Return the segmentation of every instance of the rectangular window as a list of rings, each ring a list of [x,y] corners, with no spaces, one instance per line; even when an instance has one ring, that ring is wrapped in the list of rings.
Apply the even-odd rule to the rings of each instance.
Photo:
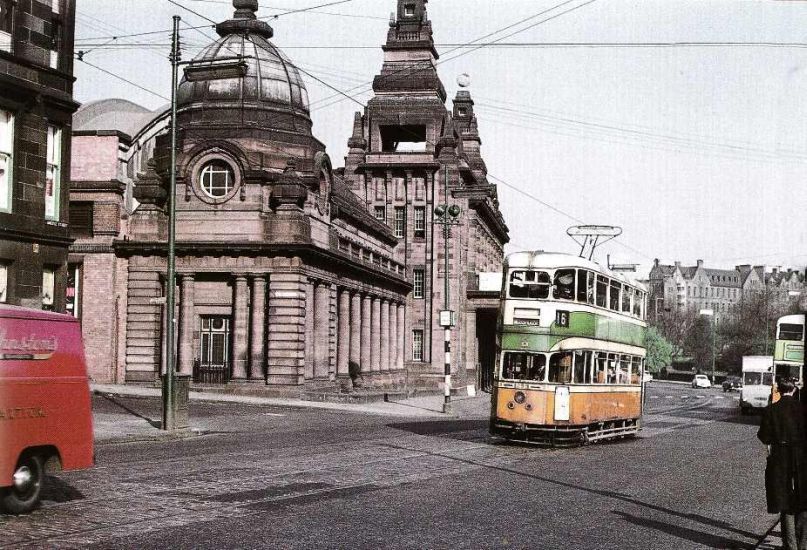
[[[406,4],[404,8],[404,15],[408,17],[414,16],[415,14],[415,5],[413,4]]]
[[[12,181],[13,159],[14,125],[14,117],[9,111],[0,111],[0,211],[10,211],[12,208],[12,189],[13,185]]]
[[[504,352],[503,356],[501,376],[502,379],[532,381],[542,382],[546,380],[546,356],[542,354],[522,352]]]
[[[426,227],[425,220],[425,207],[420,206],[416,206],[414,209],[414,238],[425,238],[425,231]]]
[[[61,48],[62,38],[62,23],[60,19],[55,16],[51,21],[51,26],[50,67],[54,69],[58,68],[59,62],[59,53]],[[54,5],[59,2],[54,1]]]
[[[623,285],[622,292],[622,306],[621,311],[625,313],[631,313],[631,301],[633,297],[633,289],[627,285]]]
[[[577,285],[576,298],[578,302],[582,303],[586,303],[587,299],[587,271],[583,270],[577,270]]]
[[[608,278],[597,274],[596,285],[596,305],[605,308],[608,304],[607,300],[608,284]]]
[[[619,311],[620,307],[620,301],[621,285],[616,281],[612,280],[610,283],[609,309],[616,311]]]
[[[423,361],[423,330],[413,330],[412,335],[413,339],[412,356],[413,361]]]
[[[9,52],[12,51],[13,19],[15,0],[0,0],[0,50]]]
[[[67,313],[72,314],[74,317],[79,318],[81,313],[80,300],[81,268],[81,264],[70,264],[68,267],[68,279],[66,293],[66,309]]]
[[[8,264],[0,263],[0,303],[6,303],[8,294],[7,292],[8,282],[8,272],[9,268]]]
[[[424,298],[425,280],[425,272],[423,268],[417,268],[413,270],[413,298],[420,299]]]
[[[69,224],[71,236],[78,238],[85,237],[93,237],[93,202],[85,201],[87,202],[71,202],[69,210]],[[341,248],[341,240],[340,242],[340,250]]]
[[[515,270],[511,272],[509,283],[509,297],[514,298],[537,299],[546,299],[549,295],[549,290],[551,281],[548,273],[543,271],[533,271]]]
[[[406,211],[404,207],[395,207],[395,223],[394,230],[396,238],[405,238],[406,222]]]
[[[59,219],[60,186],[61,180],[61,156],[62,134],[61,129],[49,124],[47,136],[47,161],[45,189],[45,215],[46,219],[55,220]]]
[[[378,205],[380,206],[375,206],[374,211],[375,218],[380,221],[386,223],[386,206],[384,206]]]
[[[41,295],[42,301],[42,308],[46,310],[53,310],[54,305],[55,285],[55,271],[51,268],[46,268],[43,270],[42,283],[42,291]]]

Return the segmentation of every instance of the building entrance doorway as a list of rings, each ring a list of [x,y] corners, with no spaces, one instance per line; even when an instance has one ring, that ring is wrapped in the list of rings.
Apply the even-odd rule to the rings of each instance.
[[[490,392],[493,386],[493,379],[496,355],[496,335],[497,313],[497,309],[481,309],[477,309],[476,330],[478,357],[479,388],[483,391]]]
[[[193,381],[197,383],[208,384],[226,384],[230,378],[230,363],[229,358],[230,336],[230,318],[225,316],[203,316],[199,319],[201,323],[199,357],[194,363]]]

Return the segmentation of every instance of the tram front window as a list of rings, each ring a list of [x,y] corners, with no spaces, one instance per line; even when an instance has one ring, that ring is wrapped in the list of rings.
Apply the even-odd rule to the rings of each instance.
[[[572,352],[560,352],[551,354],[549,365],[549,382],[566,384],[571,382],[572,368]]]
[[[509,284],[509,296],[512,298],[535,299],[545,299],[549,297],[550,278],[548,273],[541,271],[532,271],[516,270],[511,273]]]
[[[573,269],[560,269],[555,272],[554,281],[553,298],[557,299],[574,300],[575,269]]]
[[[532,381],[544,381],[546,373],[546,358],[543,354],[539,354],[519,352],[505,352],[502,364],[502,379]]]

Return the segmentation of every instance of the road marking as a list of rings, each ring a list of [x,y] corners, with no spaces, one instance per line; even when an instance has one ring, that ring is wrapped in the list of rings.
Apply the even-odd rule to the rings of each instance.
[[[715,399],[724,399],[724,397],[722,396],[715,396]]]
[[[655,396],[655,395],[653,396],[649,396],[650,399],[658,399],[659,397],[660,396]]]
[[[263,416],[282,417],[284,417],[287,415],[283,414],[275,413],[270,413],[266,412],[261,414],[263,414]]]
[[[665,398],[669,399],[673,399],[674,397],[670,395],[666,395],[668,396],[665,396]]]

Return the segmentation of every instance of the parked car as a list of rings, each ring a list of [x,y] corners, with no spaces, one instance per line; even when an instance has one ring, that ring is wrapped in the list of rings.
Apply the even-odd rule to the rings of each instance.
[[[740,378],[736,376],[730,376],[725,379],[722,383],[722,388],[724,392],[734,391],[738,391],[742,389],[742,382]]]
[[[712,385],[711,382],[707,376],[702,374],[698,374],[693,378],[692,383],[692,388],[711,388]]]
[[[645,371],[643,374],[642,378],[642,382],[645,383],[649,382],[653,380],[653,375],[649,372]]]

